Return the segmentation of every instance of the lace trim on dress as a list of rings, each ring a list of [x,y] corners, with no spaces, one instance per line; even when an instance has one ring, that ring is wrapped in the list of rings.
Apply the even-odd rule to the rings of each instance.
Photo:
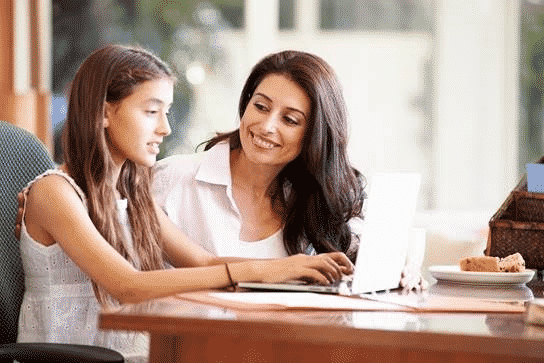
[[[32,180],[27,185],[22,191],[24,200],[23,205],[23,218],[26,211],[26,202],[29,190],[32,185],[37,181],[49,175],[58,175],[64,177],[70,184],[74,189],[82,201],[86,210],[88,210],[87,203],[87,199],[81,188],[77,184],[74,179],[65,172],[58,168],[50,169],[39,175]]]

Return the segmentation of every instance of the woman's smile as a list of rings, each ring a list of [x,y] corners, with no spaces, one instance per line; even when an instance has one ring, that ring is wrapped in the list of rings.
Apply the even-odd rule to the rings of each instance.
[[[273,142],[269,140],[250,131],[250,133],[252,137],[253,143],[258,147],[266,149],[271,149],[275,147],[280,147],[280,145]]]

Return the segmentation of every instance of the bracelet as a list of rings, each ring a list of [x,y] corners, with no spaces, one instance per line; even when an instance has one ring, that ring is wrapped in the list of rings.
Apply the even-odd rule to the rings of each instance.
[[[229,268],[228,263],[225,263],[226,270],[227,272],[228,278],[230,282],[231,287],[233,291],[236,290],[236,284],[233,279]]]

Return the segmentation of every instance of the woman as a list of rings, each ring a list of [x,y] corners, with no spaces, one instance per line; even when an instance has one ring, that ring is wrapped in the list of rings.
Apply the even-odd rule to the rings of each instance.
[[[239,102],[240,128],[229,133],[218,135],[206,143],[205,152],[192,155],[179,155],[164,159],[157,164],[154,191],[157,201],[169,216],[192,240],[201,242],[204,248],[218,256],[278,257],[304,253],[339,251],[346,253],[354,261],[358,239],[357,230],[361,223],[361,212],[364,196],[362,177],[349,163],[347,153],[347,117],[343,95],[335,73],[325,61],[312,54],[296,51],[285,51],[267,56],[254,67],[245,84]]]
[[[313,257],[298,255],[283,259],[263,261],[215,257],[190,241],[169,220],[155,202],[151,194],[151,168],[155,163],[159,145],[170,132],[167,116],[173,97],[174,77],[167,65],[149,52],[135,47],[107,46],[92,53],[81,65],[72,83],[64,138],[64,165],[40,175],[23,190],[23,209],[20,241],[25,277],[26,290],[21,310],[18,340],[95,344],[118,350],[130,361],[145,361],[147,356],[147,337],[140,334],[105,333],[97,331],[97,317],[101,306],[157,298],[189,290],[228,287],[239,281],[281,281],[299,279],[329,283],[352,271],[351,262],[341,253],[324,254]],[[167,261],[174,268],[165,268]]]

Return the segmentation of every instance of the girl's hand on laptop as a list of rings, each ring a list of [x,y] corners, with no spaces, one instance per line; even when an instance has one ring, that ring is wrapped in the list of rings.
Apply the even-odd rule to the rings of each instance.
[[[286,258],[275,260],[261,261],[262,265],[258,267],[262,272],[262,282],[267,282],[272,283],[293,280],[300,280],[320,283],[323,284],[329,284],[341,279],[343,275],[350,275],[353,271],[354,267],[350,260],[342,252],[332,252],[312,256],[303,254],[294,255]]]

